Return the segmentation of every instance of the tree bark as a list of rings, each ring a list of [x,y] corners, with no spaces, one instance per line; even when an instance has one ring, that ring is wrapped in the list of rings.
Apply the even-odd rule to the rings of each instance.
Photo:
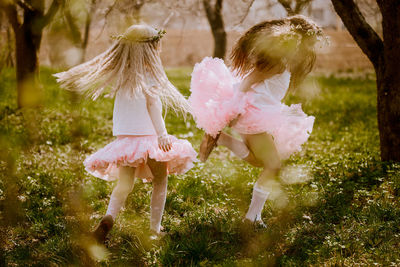
[[[209,23],[211,28],[214,40],[214,51],[213,56],[219,58],[224,59],[226,52],[227,39],[222,14],[222,8],[223,0],[216,0],[214,7],[211,6],[210,0],[203,0],[203,4],[207,17]]]
[[[44,0],[33,0],[31,1],[19,1],[6,3],[4,8],[15,35],[15,48],[16,66],[17,88],[17,103],[19,108],[35,106],[39,105],[41,101],[42,95],[38,82],[38,74],[39,68],[38,54],[42,38],[43,29],[51,20],[57,11],[59,6],[59,0],[54,0],[45,15],[44,10]],[[17,5],[21,6],[23,13],[22,18],[18,15]]]
[[[7,25],[6,28],[6,34],[4,47],[2,47],[2,50],[0,56],[0,73],[4,67],[15,67],[14,58],[14,38],[11,32],[9,25]]]
[[[382,15],[382,23],[384,43],[383,56],[384,65],[379,68],[377,72],[378,102],[378,125],[380,134],[381,150],[381,158],[385,161],[393,161],[400,162],[400,74],[399,76],[400,64],[400,2],[397,0],[378,0],[377,2],[380,8]]]
[[[17,96],[18,108],[37,105],[40,101],[41,95],[38,84],[38,68],[39,64],[38,59],[38,54],[41,35],[34,34],[29,24],[24,23],[15,33],[16,60]]]
[[[8,26],[7,28],[7,39],[6,54],[4,62],[6,67],[15,67],[14,58],[13,54],[15,49],[13,47],[13,39],[12,35],[11,30]]]
[[[295,4],[293,8],[293,0],[278,0],[278,1],[286,11],[288,16],[292,16],[300,13],[306,6],[310,4],[312,0],[294,0],[294,2]]]
[[[372,63],[376,72],[377,94],[377,112],[380,143],[381,159],[384,161],[391,161],[400,162],[400,77],[399,73],[400,65],[400,23],[399,19],[400,13],[400,2],[396,0],[376,0],[379,6],[382,14],[383,41],[367,22],[356,5],[353,0],[332,0],[335,9],[338,14],[354,39]]]

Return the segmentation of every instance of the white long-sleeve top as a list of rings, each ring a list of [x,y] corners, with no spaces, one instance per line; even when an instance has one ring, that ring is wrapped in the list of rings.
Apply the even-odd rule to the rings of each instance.
[[[252,104],[258,108],[262,109],[266,106],[275,105],[280,104],[285,95],[290,83],[290,79],[291,75],[289,71],[285,70],[283,73],[275,75],[267,79],[253,87],[254,94],[253,98],[254,100]]]
[[[148,110],[146,98],[143,93],[136,93],[135,97],[130,97],[128,92],[123,90],[119,90],[116,94],[114,103],[113,118],[113,136],[124,135],[157,135],[156,129],[154,127],[153,122]],[[160,110],[160,115],[161,117],[162,105],[160,99],[157,97],[156,101],[157,109]]]

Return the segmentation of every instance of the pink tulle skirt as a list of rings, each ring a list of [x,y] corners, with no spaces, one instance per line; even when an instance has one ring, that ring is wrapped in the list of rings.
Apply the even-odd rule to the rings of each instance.
[[[191,95],[189,98],[189,102],[192,108],[192,113],[198,127],[204,130],[209,134],[215,137],[228,123],[244,111],[246,103],[246,95],[235,89],[235,84],[238,84],[239,80],[231,74],[230,70],[227,68],[222,59],[206,57],[200,63],[196,64],[192,73],[191,84]]]
[[[233,128],[240,133],[245,134],[257,134],[265,132],[273,136],[275,145],[281,159],[286,159],[293,153],[301,150],[301,145],[307,141],[312,130],[315,117],[306,115],[302,110],[300,104],[288,106],[282,103],[278,103],[271,105],[265,105],[261,108],[253,104],[254,99],[251,92],[244,94],[236,89],[240,80],[232,74],[221,59],[208,58],[195,65],[192,75],[191,86],[191,94],[189,101],[192,107],[192,112],[198,127],[204,130],[209,134],[214,136],[230,123],[229,122],[240,115],[239,119]]]
[[[244,134],[256,134],[266,132],[273,136],[276,148],[281,159],[286,159],[292,154],[301,150],[302,146],[308,139],[312,131],[315,118],[304,113],[301,108],[301,104],[297,104],[289,106],[281,103],[276,105],[267,106],[262,109],[256,107],[249,103],[244,113],[241,114],[237,122],[233,127],[238,132]]]
[[[172,147],[170,151],[165,152],[158,148],[158,141],[156,136],[148,135],[150,136],[119,136],[113,141],[85,159],[84,163],[85,169],[94,176],[108,181],[114,180],[118,178],[118,171],[120,166],[136,167],[135,176],[147,180],[151,180],[153,176],[150,169],[147,164],[148,157],[160,162],[167,162],[168,174],[182,174],[192,168],[193,164],[196,160],[197,154],[188,141],[179,139],[171,135]]]

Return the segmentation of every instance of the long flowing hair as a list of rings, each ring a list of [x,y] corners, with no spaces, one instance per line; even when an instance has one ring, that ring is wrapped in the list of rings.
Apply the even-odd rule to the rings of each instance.
[[[159,54],[160,38],[154,38],[148,41],[134,41],[124,38],[118,38],[105,52],[86,62],[68,70],[54,75],[62,87],[68,90],[76,91],[94,99],[102,95],[115,96],[116,92],[120,90],[125,90],[129,93],[130,97],[134,97],[139,93],[145,93],[151,96],[159,96],[164,106],[171,108],[176,112],[182,112],[184,115],[190,111],[190,106],[185,98],[169,81],[163,68]]]
[[[316,57],[316,45],[319,41],[325,39],[322,30],[316,24],[306,17],[301,15],[297,15],[288,18],[261,22],[248,30],[238,41],[234,47],[231,54],[231,67],[239,77],[243,77],[256,69],[262,72],[275,68],[283,72],[287,68],[291,73],[291,77],[288,92],[292,92],[301,84],[305,77],[312,69],[315,63]]]

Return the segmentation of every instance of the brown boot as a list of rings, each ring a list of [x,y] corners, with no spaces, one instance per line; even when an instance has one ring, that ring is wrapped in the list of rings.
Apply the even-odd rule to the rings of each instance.
[[[199,155],[200,161],[205,162],[208,158],[213,149],[217,146],[217,142],[220,135],[220,133],[214,138],[210,135],[206,133],[205,134],[202,140],[200,147]]]
[[[105,242],[106,238],[106,237],[112,228],[113,226],[113,219],[111,215],[107,215],[105,216],[104,216],[96,228],[93,232],[93,236],[96,240],[98,242],[102,244]]]

